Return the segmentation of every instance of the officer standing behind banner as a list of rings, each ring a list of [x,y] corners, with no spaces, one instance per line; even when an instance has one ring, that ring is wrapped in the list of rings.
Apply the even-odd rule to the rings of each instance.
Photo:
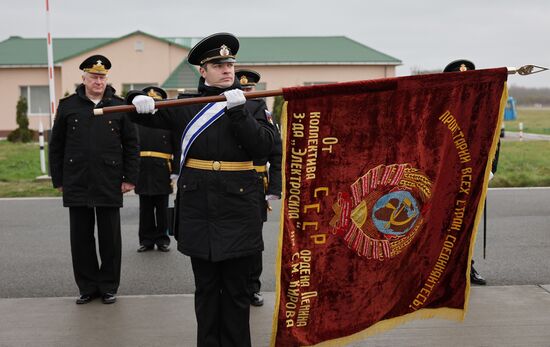
[[[264,185],[264,190],[260,196],[260,210],[263,222],[267,222],[267,211],[271,209],[269,202],[271,200],[277,200],[281,198],[282,182],[281,172],[282,150],[282,144],[279,132],[276,129],[276,135],[274,139],[274,145],[269,157],[263,158],[258,160],[254,160],[254,166],[260,177]],[[254,306],[262,306],[264,301],[260,292],[261,286],[260,277],[263,269],[262,252],[259,252],[256,256],[251,274],[250,282],[252,295],[250,303]],[[235,72],[243,91],[247,92],[254,91],[256,85],[259,81],[261,77],[259,73],[252,70],[240,69]],[[272,118],[263,99],[254,99],[249,101],[246,106],[250,112],[254,114],[263,110],[266,114],[270,122],[272,122]],[[269,163],[269,173],[268,167],[267,163]]]
[[[245,106],[247,102],[235,77],[234,64],[240,41],[233,35],[226,33],[218,33],[203,39],[192,48],[187,58],[190,64],[198,65],[201,76],[198,89],[201,96],[225,95],[227,102],[183,106],[158,110],[153,116],[140,113],[154,113],[154,99],[143,95],[128,95],[128,102],[135,104],[138,114],[132,114],[133,119],[142,124],[182,132],[182,157],[176,202],[176,236],[179,251],[190,256],[195,280],[195,309],[198,329],[197,338],[198,346],[251,346],[249,322],[250,306],[249,278],[255,255],[263,249],[262,226],[258,195],[262,194],[263,186],[253,166],[253,160],[268,156],[273,146],[274,131],[263,110],[252,115]]]
[[[77,304],[85,304],[101,295],[104,304],[115,303],[120,280],[121,252],[121,238],[120,209],[123,203],[123,194],[134,189],[138,173],[138,140],[136,128],[124,113],[115,113],[98,117],[93,115],[93,109],[124,104],[123,100],[115,95],[115,91],[107,82],[107,75],[112,63],[103,55],[95,55],[86,59],[79,67],[83,72],[83,83],[77,87],[76,93],[60,100],[49,144],[49,160],[53,186],[63,192],[63,205],[69,208],[71,249],[74,274],[80,293]],[[99,252],[101,265],[98,263],[94,230],[96,219],[97,223]]]
[[[445,67],[443,72],[461,72],[471,70],[475,70],[475,66],[473,62],[464,59],[460,59],[451,62]],[[479,285],[486,285],[486,280],[474,269],[474,261],[473,258],[471,264],[470,279],[471,283]],[[499,139],[497,150],[495,154],[495,158],[493,160],[491,174],[490,178],[492,178],[494,173],[496,172],[496,168],[498,160],[500,145],[500,141]]]
[[[138,125],[138,129],[140,145],[140,165],[139,176],[135,191],[139,196],[139,238],[140,246],[137,251],[144,252],[154,249],[155,245],[160,252],[168,252],[170,241],[168,234],[167,215],[169,196],[172,192],[171,175],[176,173],[180,165],[174,165],[173,154],[178,152],[179,142],[176,136],[169,130],[152,128]],[[149,96],[157,100],[166,99],[167,95],[165,91],[158,87],[151,86],[142,90]]]

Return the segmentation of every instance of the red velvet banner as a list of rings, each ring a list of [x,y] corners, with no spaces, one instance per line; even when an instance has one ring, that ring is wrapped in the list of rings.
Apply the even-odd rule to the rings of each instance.
[[[284,194],[278,262],[277,297],[271,346],[341,345],[373,334],[415,318],[438,317],[462,320],[468,303],[470,261],[476,229],[486,190],[491,161],[498,137],[502,104],[506,99],[507,69],[496,69],[414,76],[328,85],[284,89],[284,96],[287,101],[284,167]]]

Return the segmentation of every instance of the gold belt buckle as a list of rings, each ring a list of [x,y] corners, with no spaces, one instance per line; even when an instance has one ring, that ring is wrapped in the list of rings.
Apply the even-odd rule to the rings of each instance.
[[[212,165],[212,169],[215,171],[219,171],[221,168],[221,162],[217,161],[213,161]]]

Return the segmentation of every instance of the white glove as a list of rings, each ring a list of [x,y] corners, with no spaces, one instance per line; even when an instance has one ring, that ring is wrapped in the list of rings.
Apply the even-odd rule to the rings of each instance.
[[[136,112],[140,114],[143,114],[148,113],[153,114],[156,112],[154,99],[148,96],[142,95],[137,95],[137,96],[133,98],[132,103],[136,108]]]
[[[494,174],[491,172],[490,171],[489,180],[490,181],[494,178]]]
[[[265,199],[267,200],[265,201],[274,200],[279,200],[280,198],[279,196],[275,195],[268,194],[270,195],[266,195]]]
[[[230,109],[237,106],[244,104],[246,101],[246,99],[241,89],[233,89],[227,91],[223,93],[226,98],[227,102],[227,109]]]

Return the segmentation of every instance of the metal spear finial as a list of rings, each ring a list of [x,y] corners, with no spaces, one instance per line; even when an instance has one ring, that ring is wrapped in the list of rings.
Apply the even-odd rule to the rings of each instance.
[[[513,74],[517,73],[520,75],[528,75],[537,73],[548,70],[548,68],[535,65],[530,64],[532,65],[525,65],[518,68],[514,67],[508,67],[508,74]]]

